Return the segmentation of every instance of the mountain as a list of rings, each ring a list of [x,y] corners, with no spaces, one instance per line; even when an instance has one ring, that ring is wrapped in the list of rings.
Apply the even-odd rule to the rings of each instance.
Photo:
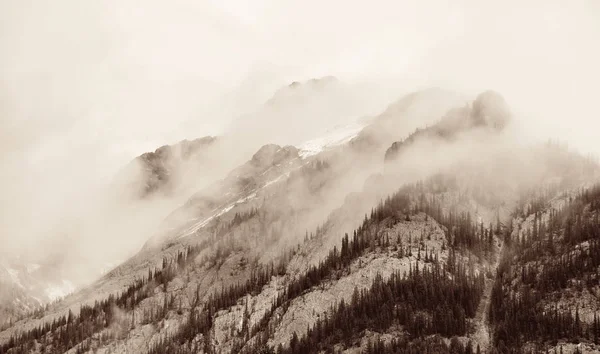
[[[117,176],[114,183],[118,185],[134,198],[145,198],[155,194],[170,195],[188,187],[191,181],[186,180],[186,175],[194,175],[202,168],[213,163],[211,148],[215,145],[217,137],[208,136],[190,141],[185,140],[173,145],[165,145],[153,151],[142,154],[129,163]]]
[[[40,305],[33,297],[29,296],[24,287],[21,280],[18,271],[13,268],[3,265],[0,268],[0,317],[2,320],[0,323],[1,328],[8,325],[18,317],[35,308]]]
[[[295,81],[278,89],[265,103],[256,110],[243,115],[232,121],[229,134],[236,137],[236,143],[253,152],[267,142],[282,145],[298,145],[308,140],[319,137],[325,130],[335,126],[342,126],[354,123],[359,119],[377,114],[380,109],[389,103],[388,99],[387,90],[373,88],[366,84],[352,84],[344,82],[332,76],[328,76],[320,78],[314,78],[303,82]]]
[[[381,99],[365,99],[363,93],[365,87],[347,84],[331,76],[307,80],[307,82],[293,82],[276,90],[263,104],[251,111],[236,117],[222,136],[216,137],[209,136],[189,141],[185,140],[172,145],[166,145],[137,157],[119,173],[114,182],[114,187],[135,198],[142,197],[184,195],[215,181],[250,157],[249,151],[256,151],[266,143],[281,145],[300,145],[316,141],[331,134],[332,130],[350,130],[352,134],[364,126],[357,119],[374,113],[388,101],[383,94]],[[342,133],[341,140],[348,134]]]
[[[169,223],[163,221],[178,207],[198,191],[206,190],[236,167],[242,164],[265,143],[276,142],[288,144],[322,136],[322,132],[336,124],[334,117],[343,125],[352,122],[353,113],[375,110],[372,103],[367,110],[363,101],[357,101],[352,110],[342,103],[358,96],[357,89],[331,78],[309,80],[304,84],[292,84],[281,87],[273,93],[272,87],[280,81],[267,67],[261,75],[251,77],[230,95],[224,96],[221,106],[232,109],[225,113],[239,118],[238,123],[218,137],[209,136],[165,145],[137,157],[121,169],[97,199],[83,205],[79,214],[65,217],[59,229],[48,240],[48,245],[59,253],[48,258],[65,260],[58,263],[46,260],[45,256],[26,262],[16,262],[11,269],[24,268],[28,263],[39,264],[43,271],[38,272],[42,276],[23,288],[6,271],[2,278],[4,296],[0,300],[0,306],[6,313],[20,314],[55,299],[44,296],[44,289],[62,288],[71,290],[88,285],[91,280],[133,255],[149,238],[148,233],[157,233]],[[105,252],[91,252],[85,248],[95,244]],[[248,126],[251,120],[261,126],[260,130]],[[262,131],[261,136],[252,136],[251,131]],[[258,99],[265,100],[259,105],[250,104]],[[250,113],[241,111],[242,107],[248,107]],[[16,303],[18,297],[27,307]],[[61,274],[55,277],[43,278],[47,275]],[[8,260],[9,256],[1,256],[1,260]],[[260,90],[255,86],[262,81]],[[335,107],[327,104],[337,102]]]
[[[598,219],[600,165],[557,144],[524,146],[516,142],[508,127],[513,119],[508,105],[498,93],[486,92],[470,100],[439,89],[407,94],[374,118],[347,123],[303,144],[265,144],[219,179],[194,192],[168,216],[149,238],[142,250],[91,285],[0,331],[0,353],[44,352],[151,353],[303,353],[333,352],[360,353],[452,353],[544,351],[598,351],[596,248]],[[276,99],[295,101],[296,84]],[[310,90],[336,83],[328,80],[307,83]]]
[[[24,259],[14,259],[4,256],[0,265],[0,327],[4,327],[29,313],[39,309],[43,305],[58,299],[66,295],[75,290],[74,286],[60,271],[60,265],[54,262],[49,262],[42,264],[30,262]]]

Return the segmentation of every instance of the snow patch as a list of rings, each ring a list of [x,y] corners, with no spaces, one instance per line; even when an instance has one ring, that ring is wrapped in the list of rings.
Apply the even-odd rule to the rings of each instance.
[[[260,189],[265,188],[272,184],[276,183],[284,178],[288,178],[291,173],[287,172],[272,180],[267,182],[264,186],[256,190],[252,193],[247,196],[240,199],[230,204],[223,208],[218,212],[206,218],[199,222],[194,224],[183,231],[177,238],[187,237],[192,235],[205,226],[214,219],[228,212],[236,206],[246,202],[257,197],[257,193]],[[191,220],[197,220],[196,218]]]
[[[305,142],[298,147],[300,151],[299,154],[303,159],[317,154],[332,147],[341,145],[348,142],[353,138],[357,136],[359,132],[363,129],[363,125],[356,122],[354,123],[342,126],[338,126],[326,132],[324,136]]]
[[[256,192],[255,192],[227,206],[222,209],[217,213],[205,219],[200,222],[193,225],[184,231],[179,237],[180,238],[189,236],[193,234],[202,228],[206,226],[209,222],[215,218],[220,216],[228,212],[236,206],[247,201],[256,197]]]
[[[279,181],[284,178],[288,178],[290,173],[288,172],[281,175],[273,180],[269,181],[265,184],[263,188],[271,185],[278,182]]]
[[[256,192],[254,192],[246,197],[239,200],[234,204],[236,205],[245,202],[252,199],[256,197]]]

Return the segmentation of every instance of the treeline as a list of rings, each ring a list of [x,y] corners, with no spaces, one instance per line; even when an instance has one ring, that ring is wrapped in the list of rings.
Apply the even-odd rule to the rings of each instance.
[[[465,346],[456,336],[452,338],[449,344],[442,338],[438,336],[422,338],[411,340],[405,338],[394,338],[387,343],[380,339],[369,342],[366,349],[361,352],[364,354],[420,354],[424,353],[447,354],[481,354],[481,349],[478,345],[474,348],[473,344],[470,340]]]
[[[558,210],[536,210],[531,217],[531,226],[526,230],[521,230],[506,237],[507,244],[492,293],[490,317],[495,329],[495,347],[501,353],[519,350],[526,342],[542,344],[562,340],[577,343],[583,341],[591,341],[599,345],[600,327],[596,312],[592,323],[584,321],[577,306],[567,309],[559,308],[549,300],[554,293],[566,290],[580,293],[585,286],[592,290],[598,285],[600,260],[600,184],[589,189],[579,191],[574,197],[564,197],[568,201]]]
[[[116,323],[125,321],[127,329],[135,324],[135,318],[123,319],[118,313],[125,311],[132,311],[142,301],[152,296],[155,288],[162,286],[165,290],[168,282],[172,280],[179,270],[187,266],[199,252],[203,245],[188,246],[185,250],[179,252],[174,259],[163,258],[162,269],[150,269],[147,277],[137,280],[118,295],[109,295],[106,299],[96,302],[92,305],[82,305],[78,314],[74,315],[71,310],[66,314],[28,330],[14,335],[4,344],[0,346],[0,353],[20,354],[32,352],[38,345],[46,353],[62,353],[78,345],[77,352],[83,352],[89,349],[90,343],[89,339],[94,335],[110,327]],[[149,314],[142,321],[148,322],[162,319],[165,315],[169,306],[173,306],[173,301],[168,301],[165,294],[165,303],[161,309]],[[118,337],[119,333],[103,333],[100,339],[105,343]]]

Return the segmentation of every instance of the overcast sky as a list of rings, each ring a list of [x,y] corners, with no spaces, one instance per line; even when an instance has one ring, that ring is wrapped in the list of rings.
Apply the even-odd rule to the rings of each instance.
[[[584,152],[600,152],[598,89],[600,78],[600,2],[596,0],[552,1],[451,1],[253,0],[89,1],[75,0],[0,0],[0,147],[2,208],[0,230],[4,234],[17,230],[10,213],[31,211],[32,220],[43,220],[43,214],[59,195],[67,202],[100,179],[114,175],[115,170],[137,154],[180,139],[221,133],[231,115],[215,101],[224,94],[233,92],[253,103],[255,90],[269,92],[285,82],[333,74],[344,80],[396,80],[406,90],[437,86],[473,94],[485,89],[494,89],[503,94],[523,124],[527,135],[537,138],[561,138]]]

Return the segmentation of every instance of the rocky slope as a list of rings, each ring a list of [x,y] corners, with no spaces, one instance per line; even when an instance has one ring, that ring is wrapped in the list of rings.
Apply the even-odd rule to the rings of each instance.
[[[183,189],[190,181],[185,181],[185,174],[195,174],[201,168],[211,164],[211,156],[213,152],[210,148],[215,144],[217,138],[208,136],[190,141],[185,140],[173,145],[165,145],[152,152],[145,153],[139,156],[123,169],[115,179],[115,183],[121,185],[134,198],[145,198],[157,194],[168,194],[176,193],[178,189]]]

